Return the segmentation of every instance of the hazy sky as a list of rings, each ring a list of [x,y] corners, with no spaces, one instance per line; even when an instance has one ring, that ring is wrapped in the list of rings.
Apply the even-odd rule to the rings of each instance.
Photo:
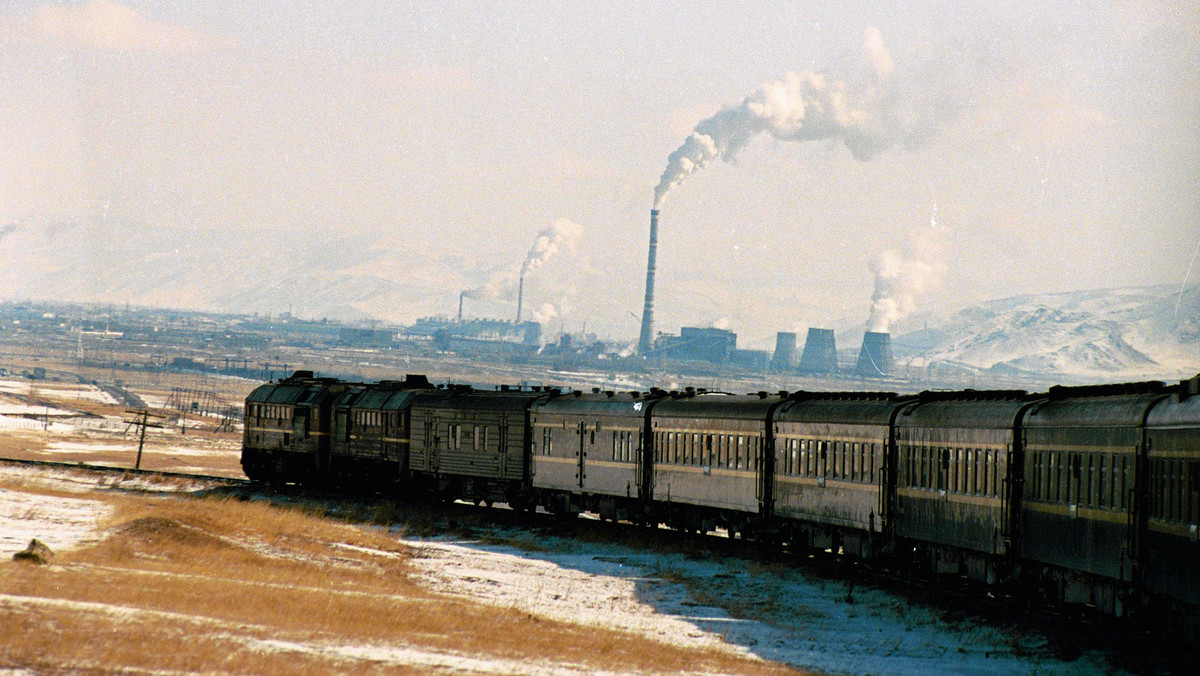
[[[671,190],[661,209],[656,328],[720,324],[763,346],[775,332],[869,318],[878,273],[885,292],[909,296],[896,312],[947,311],[965,303],[1022,293],[1200,281],[1200,261],[1184,280],[1200,239],[1200,4],[1190,1],[718,2],[113,2],[89,2],[0,2],[0,223],[83,222],[93,238],[138,238],[145,228],[191,240],[188,256],[218,259],[232,249],[290,259],[337,250],[342,268],[353,270],[356,250],[392,251],[394,264],[370,273],[415,289],[411,305],[401,296],[371,310],[393,320],[457,310],[458,293],[520,268],[537,234],[563,218],[580,226],[577,243],[531,274],[526,293],[532,308],[552,304],[560,321],[635,341],[638,333],[651,203],[668,160],[699,123],[745,137]],[[778,118],[784,128],[727,127],[738,109],[768,118],[794,102],[774,96],[800,81],[807,106]],[[304,288],[286,288],[273,299],[275,312],[303,302]],[[74,300],[131,300],[100,284]],[[509,312],[505,303],[483,301],[469,312]],[[214,306],[218,301],[183,295],[179,305]],[[419,272],[406,269],[415,255],[425,262]],[[0,298],[33,293],[0,288]],[[10,251],[4,265],[22,264]]]

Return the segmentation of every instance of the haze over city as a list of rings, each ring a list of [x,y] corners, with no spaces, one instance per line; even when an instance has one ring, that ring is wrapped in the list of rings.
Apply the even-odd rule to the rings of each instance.
[[[639,329],[650,206],[661,205],[655,325],[672,332],[682,325],[728,327],[763,348],[776,332],[857,321],[902,331],[905,318],[1019,294],[1149,285],[1196,286],[1200,218],[1200,8],[1186,2],[948,2],[535,4],[148,3],[86,2],[8,2],[0,7],[0,264],[0,298],[107,302],[396,321],[455,311],[461,292],[475,289],[466,313],[508,318],[515,275],[527,270],[526,305],[538,319],[634,341]]]

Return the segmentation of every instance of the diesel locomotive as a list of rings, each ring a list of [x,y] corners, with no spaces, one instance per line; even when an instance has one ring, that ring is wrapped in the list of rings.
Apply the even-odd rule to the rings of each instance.
[[[251,481],[395,493],[573,515],[587,511],[605,518],[703,533],[722,528],[730,535],[779,543],[795,550],[823,549],[858,558],[885,557],[926,573],[957,575],[1120,616],[1134,611],[1169,616],[1195,640],[1200,608],[1200,376],[1170,385],[1161,382],[1050,388],[1048,392],[1002,391],[924,392],[907,396],[889,392],[787,392],[738,395],[700,390],[632,392],[574,391],[548,387],[480,389],[456,385],[434,386],[423,375],[375,383],[348,382],[302,372],[258,387],[246,399],[242,466]]]

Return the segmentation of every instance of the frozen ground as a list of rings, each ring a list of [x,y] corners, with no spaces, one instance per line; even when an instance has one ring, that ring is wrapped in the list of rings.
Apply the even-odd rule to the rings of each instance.
[[[970,621],[950,623],[932,609],[910,605],[886,593],[861,587],[852,590],[850,603],[844,583],[809,579],[795,568],[765,567],[740,560],[692,559],[676,554],[649,553],[615,545],[596,545],[539,536],[530,550],[445,538],[405,540],[419,553],[414,562],[424,582],[436,590],[563,620],[601,625],[646,635],[665,642],[690,647],[720,647],[801,668],[824,672],[858,674],[1076,674],[1113,673],[1098,655],[1084,654],[1072,662],[1051,657],[1044,638],[1025,634],[1016,636]]]
[[[947,620],[937,611],[861,585],[850,591],[843,582],[810,578],[793,566],[642,550],[618,544],[598,544],[498,527],[482,531],[488,542],[447,537],[419,538],[399,536],[415,552],[412,561],[418,580],[433,590],[559,620],[618,629],[683,647],[720,649],[820,672],[859,674],[1072,674],[1113,673],[1100,656],[1086,653],[1071,662],[1054,657],[1045,638],[1025,631],[1015,633],[983,625],[980,620]],[[79,496],[49,497],[14,489],[0,490],[0,556],[9,557],[36,537],[57,551],[92,539],[109,508],[83,494],[121,480],[127,489],[143,479],[102,478],[83,472],[5,466],[2,477],[28,485],[44,486]],[[501,663],[442,653],[415,654],[411,646],[342,646],[272,642],[259,647],[274,650],[329,653],[376,663],[419,664],[461,672],[508,673],[583,673],[563,665]],[[148,490],[192,490],[202,486],[144,484]],[[498,540],[520,546],[490,544]]]

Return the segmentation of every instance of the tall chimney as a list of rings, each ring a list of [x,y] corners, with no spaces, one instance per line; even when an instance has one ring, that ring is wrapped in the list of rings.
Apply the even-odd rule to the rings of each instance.
[[[519,279],[516,323],[520,325],[522,316],[523,290],[524,278],[523,274]]]
[[[892,367],[893,357],[889,333],[877,332],[866,332],[863,341],[856,367],[857,375],[865,377],[881,377],[889,375]]]
[[[837,373],[839,369],[837,357],[835,334],[832,329],[809,328],[804,349],[798,367],[799,371],[809,373]]]
[[[458,322],[461,323],[463,318],[463,300],[465,295],[465,291],[460,293],[458,309]]]
[[[642,354],[647,354],[653,348],[653,302],[658,226],[659,209],[651,209],[651,218],[649,248],[644,306],[638,350]]]

